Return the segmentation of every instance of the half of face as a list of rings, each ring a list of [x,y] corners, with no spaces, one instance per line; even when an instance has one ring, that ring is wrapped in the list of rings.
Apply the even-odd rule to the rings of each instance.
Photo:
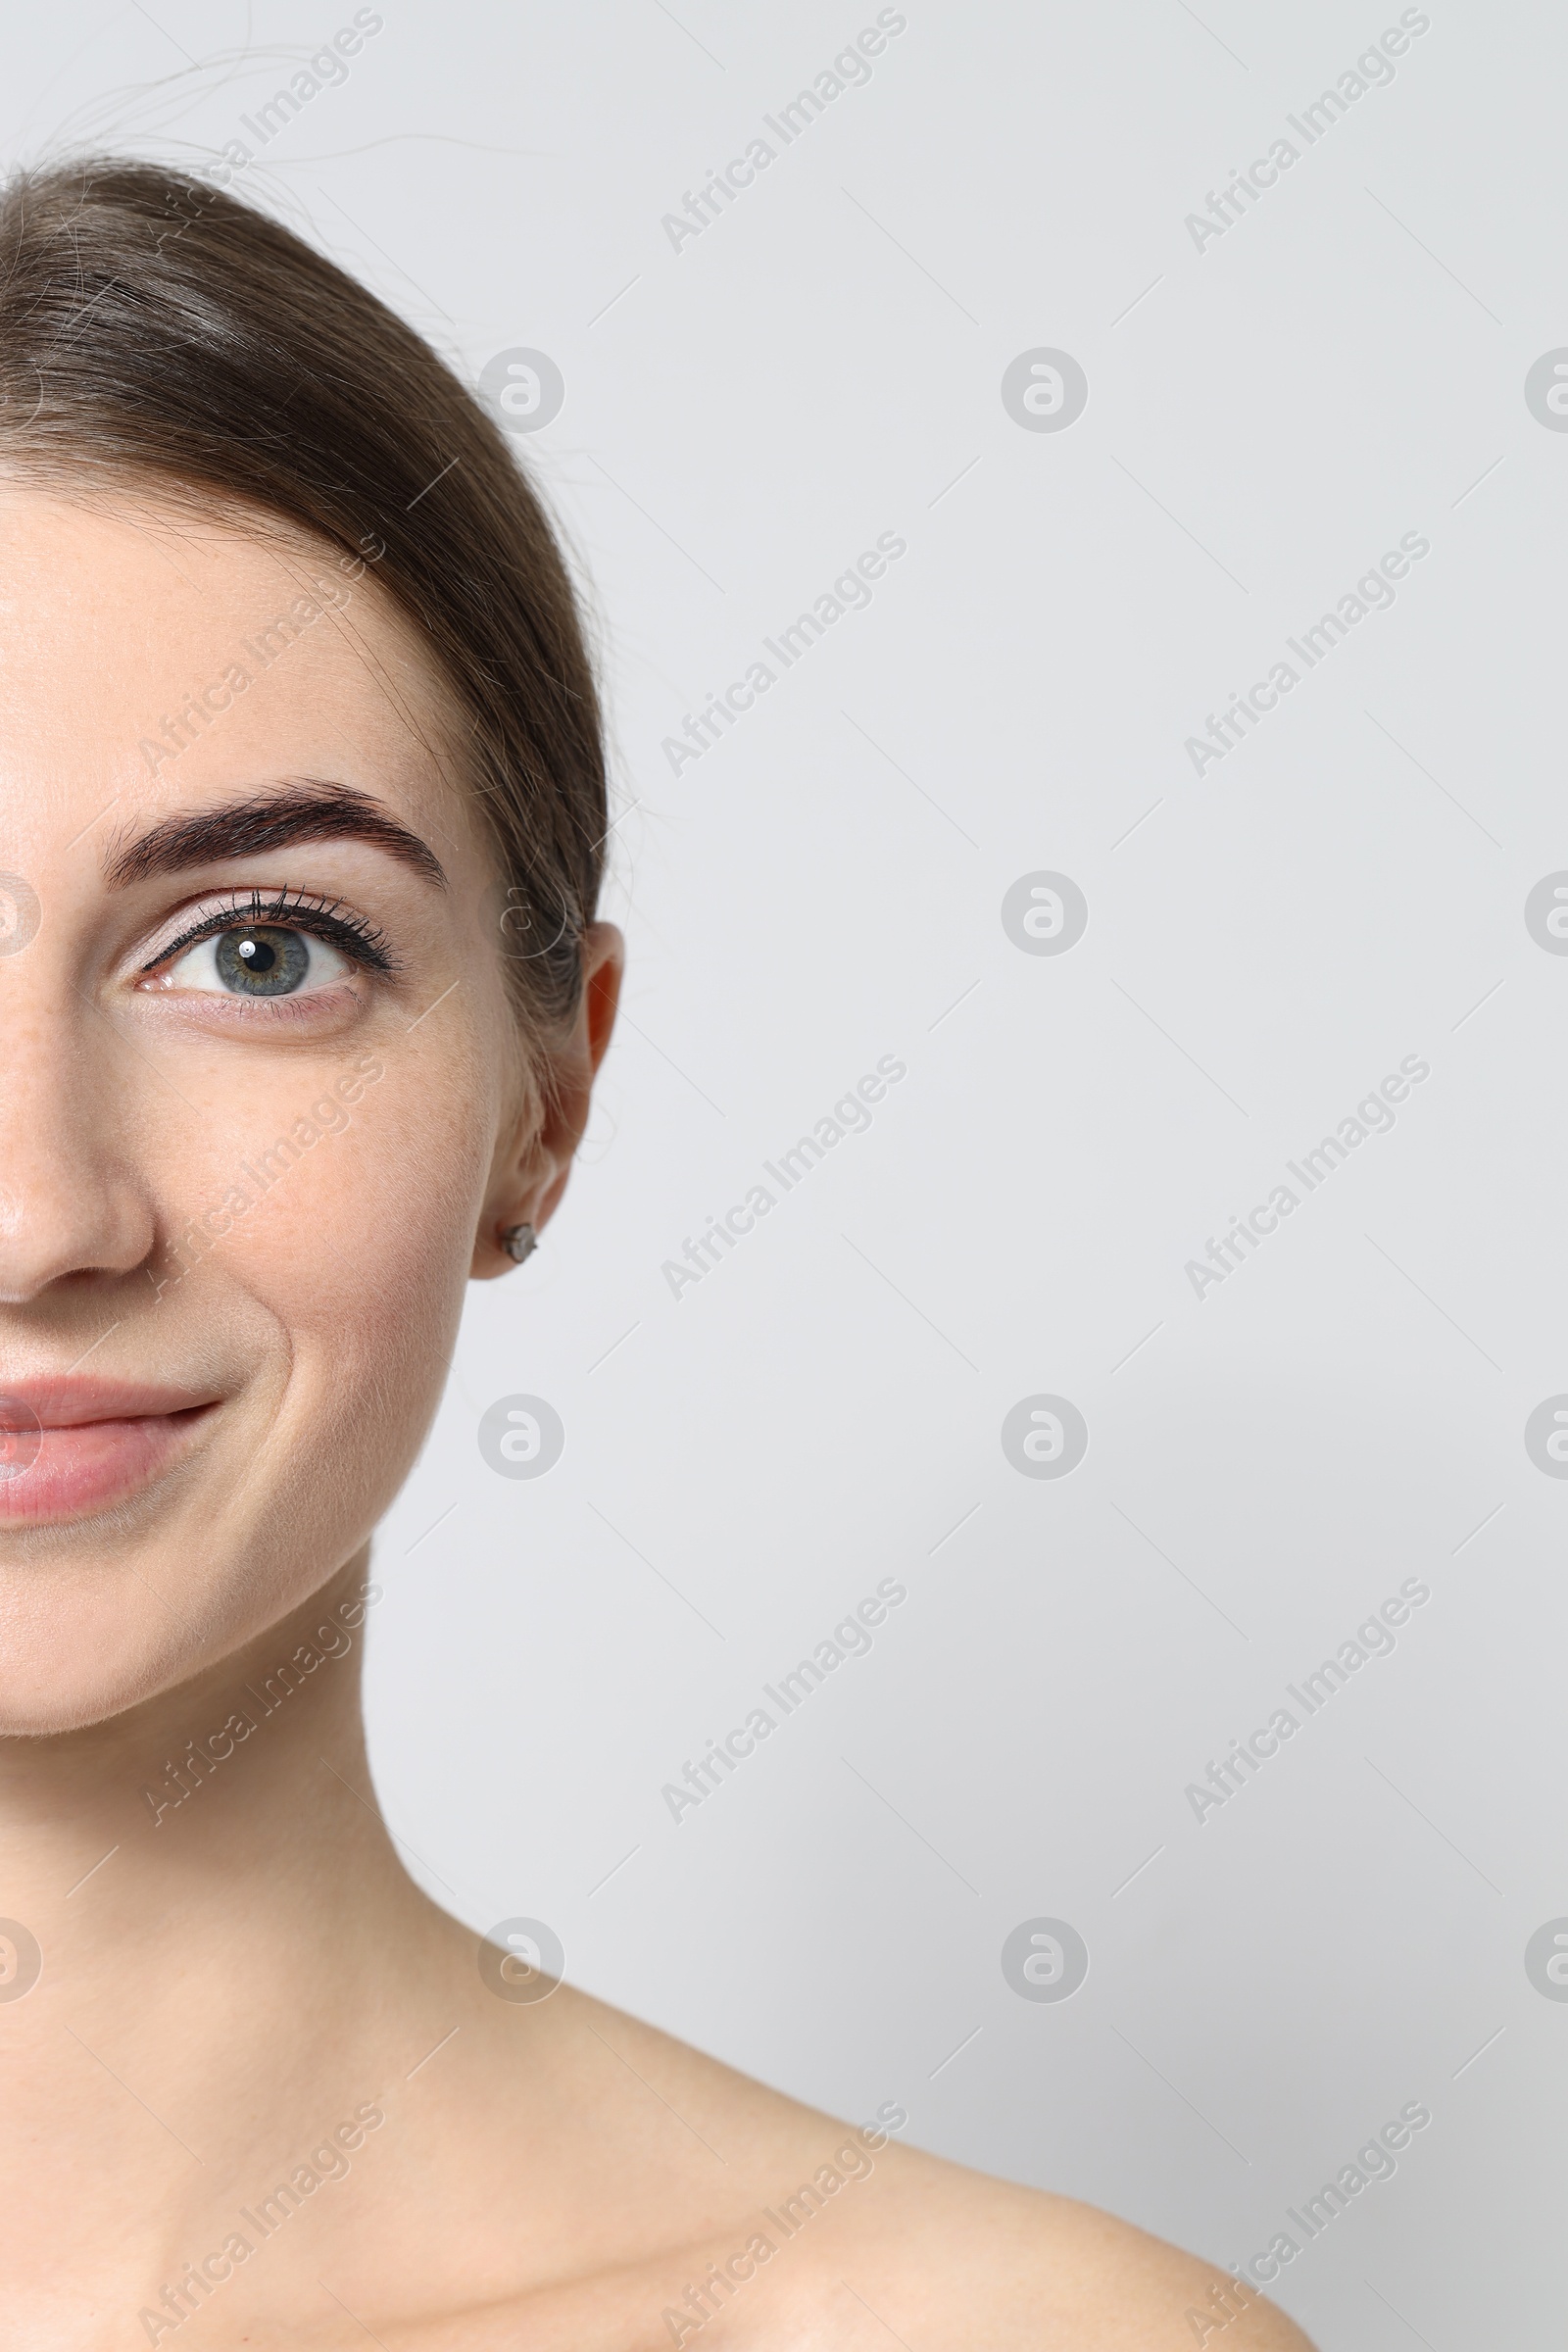
[[[367,572],[313,545],[179,516],[156,504],[84,505],[16,481],[0,490],[0,1731],[50,1731],[98,1720],[182,1679],[265,1629],[353,1556],[402,1482],[438,1401],[468,1274],[502,1270],[501,1225],[543,1221],[564,1182],[570,1145],[544,1133],[506,985],[494,910],[506,898],[461,776],[449,701],[413,632]]]

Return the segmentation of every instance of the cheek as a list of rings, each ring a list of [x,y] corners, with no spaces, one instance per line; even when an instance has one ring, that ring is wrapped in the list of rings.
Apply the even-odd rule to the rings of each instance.
[[[87,1573],[62,1575],[44,1607],[23,1578],[0,1578],[0,1729],[51,1730],[99,1719],[179,1681],[260,1633],[309,1595],[364,1544],[404,1481],[439,1400],[464,1300],[495,1120],[479,1055],[463,1053],[384,1062],[340,1130],[308,1141],[309,1102],[322,1100],[321,1070],[291,1072],[230,1094],[220,1120],[146,1138],[143,1164],[175,1247],[141,1326],[136,1356],[146,1369],[205,1368],[228,1396],[212,1445],[146,1520],[95,1541]],[[216,1209],[228,1230],[204,1239],[204,1218]]]
[[[388,1067],[346,1111],[347,1125],[326,1133],[307,1114],[284,1129],[280,1145],[251,1152],[240,1181],[252,1201],[206,1262],[218,1284],[241,1288],[272,1327],[287,1373],[279,1413],[294,1462],[331,1476],[379,1510],[394,1494],[439,1398],[463,1302],[488,1163],[489,1123],[460,1061],[455,1065]],[[186,1282],[195,1307],[203,1286],[199,1267]]]
[[[416,1454],[441,1395],[461,1314],[488,1164],[488,1124],[459,1065],[388,1068],[351,1108],[348,1128],[302,1147],[210,1260],[214,1287],[205,1306],[200,1267],[184,1285],[203,1319],[223,1313],[223,1294],[242,1289],[250,1316],[270,1326],[276,1370],[261,1386],[251,1420],[257,1466],[227,1544],[235,1592],[261,1623],[294,1605],[355,1551],[392,1501]],[[251,1159],[259,1178],[271,1172]]]

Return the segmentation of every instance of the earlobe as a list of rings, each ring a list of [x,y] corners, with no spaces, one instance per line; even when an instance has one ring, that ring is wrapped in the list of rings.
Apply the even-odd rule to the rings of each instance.
[[[509,1274],[527,1260],[539,1247],[539,1232],[534,1222],[526,1221],[511,1222],[506,1214],[497,1217],[492,1213],[479,1226],[469,1272],[469,1280],[491,1280]]]
[[[566,1186],[587,1115],[593,1083],[613,1027],[624,950],[620,934],[613,926],[596,921],[584,938],[584,984],[572,1036],[554,1057],[551,1087],[518,1114],[518,1128],[499,1145],[475,1244],[469,1278],[492,1279],[524,1262],[537,1248],[539,1232],[554,1212]],[[518,1209],[527,1209],[526,1221],[518,1218]]]

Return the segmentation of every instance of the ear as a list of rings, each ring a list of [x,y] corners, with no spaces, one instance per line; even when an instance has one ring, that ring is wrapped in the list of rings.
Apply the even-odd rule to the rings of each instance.
[[[624,964],[624,941],[614,925],[597,922],[589,926],[583,941],[583,987],[576,1020],[569,1040],[555,1058],[553,1096],[542,1116],[503,1140],[495,1159],[481,1216],[470,1272],[474,1279],[490,1279],[515,1269],[498,1238],[504,1229],[525,1222],[541,1232],[563,1197],[587,1120],[593,1083],[612,1032]]]

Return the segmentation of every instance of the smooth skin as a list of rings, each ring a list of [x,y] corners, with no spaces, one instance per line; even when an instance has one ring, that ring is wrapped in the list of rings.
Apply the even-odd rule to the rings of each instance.
[[[276,530],[180,514],[150,494],[95,504],[14,477],[0,484],[0,865],[36,894],[37,932],[0,960],[0,1391],[72,1373],[166,1391],[134,1492],[30,1521],[27,1476],[0,1477],[0,1913],[37,1937],[43,1972],[24,1998],[0,1998],[0,2261],[10,2352],[101,2352],[150,2342],[227,2352],[625,2352],[671,2345],[928,2352],[1300,2351],[1306,2339],[1261,2301],[1217,2324],[1228,2276],[1097,2212],[850,2132],[564,1985],[540,2002],[500,2000],[480,1981],[476,1939],[413,1886],[379,1818],[365,1755],[358,1691],[369,1534],[403,1482],[440,1398],[467,1280],[507,1273],[499,1229],[548,1219],[562,1196],[614,1015],[621,942],[607,925],[589,935],[583,1008],[545,1087],[505,987],[504,893],[450,747],[457,736],[439,680],[373,576]],[[172,823],[300,792],[347,789],[433,853],[439,879],[383,839],[341,835],[181,861]],[[252,892],[368,926],[385,971],[305,932],[306,980],[271,998],[238,994],[224,981]],[[184,1803],[154,1812],[168,1763],[210,1737],[306,1642],[322,1659]],[[687,2293],[762,2232],[776,2250],[701,2321]],[[791,2237],[762,2219],[827,2165],[842,2183]],[[242,2220],[316,2152],[317,2185],[265,2235]],[[264,1190],[240,1173],[303,1120],[318,1133]],[[266,667],[248,647],[301,594],[318,610]],[[161,723],[207,688],[210,718],[172,756]],[[178,944],[206,919],[227,920],[229,947]],[[157,828],[159,871],[134,854]]]

